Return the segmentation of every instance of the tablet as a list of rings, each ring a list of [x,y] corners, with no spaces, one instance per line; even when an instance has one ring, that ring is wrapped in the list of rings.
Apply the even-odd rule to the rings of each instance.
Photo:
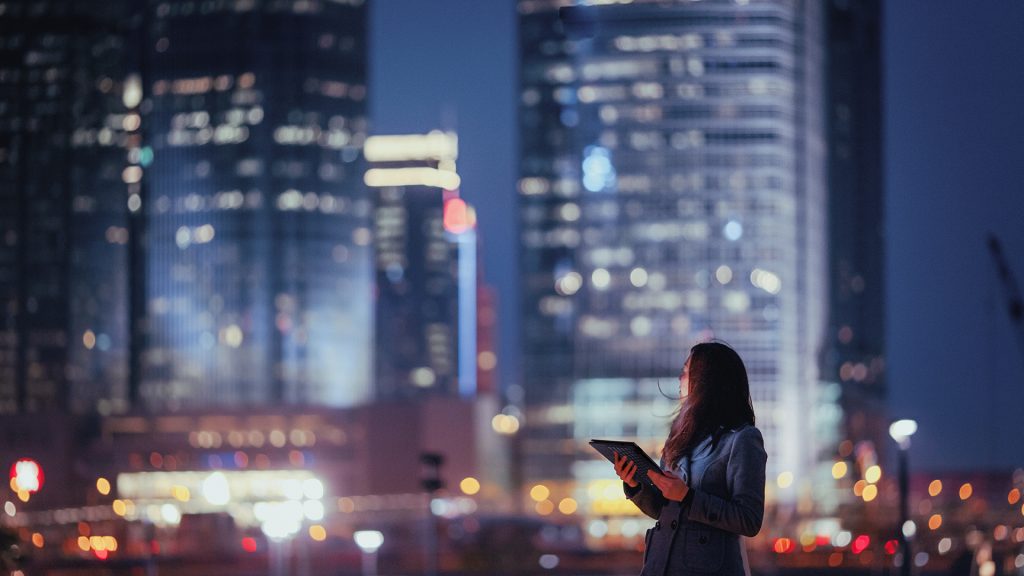
[[[634,442],[597,439],[593,439],[588,443],[609,461],[614,463],[614,453],[618,453],[620,457],[624,456],[636,464],[637,468],[634,479],[656,489],[657,487],[646,474],[650,469],[660,473],[664,473],[656,462],[648,455]]]

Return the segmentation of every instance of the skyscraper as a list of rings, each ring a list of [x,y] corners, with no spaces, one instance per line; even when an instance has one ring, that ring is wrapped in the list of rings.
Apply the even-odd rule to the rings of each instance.
[[[131,36],[127,2],[61,1],[5,3],[0,10],[0,168],[0,305],[4,310],[0,328],[0,412],[58,410],[74,405],[82,382],[102,383],[105,397],[127,397],[127,333],[126,298],[127,185],[121,180],[130,149],[139,145],[130,137],[122,87],[128,70]]]
[[[146,41],[141,75],[145,101],[141,129],[149,146],[133,174],[143,186],[140,210],[144,213],[146,337],[138,395],[143,405],[159,408],[276,403],[346,406],[369,398],[372,374],[372,205],[362,184],[361,148],[366,132],[365,102],[366,92],[365,4],[360,0],[338,2],[151,2],[143,24]]]
[[[524,318],[523,365],[527,407],[527,479],[566,479],[588,482],[608,474],[602,461],[590,468],[585,440],[596,435],[636,438],[654,453],[664,438],[678,389],[677,379],[690,345],[716,337],[735,347],[746,361],[756,411],[769,454],[770,497],[789,502],[808,490],[818,447],[812,434],[819,360],[825,336],[826,276],[826,173],[823,111],[824,15],[817,2],[667,2],[596,3],[558,12],[556,0],[519,1],[521,60],[521,178],[519,182]]]
[[[0,293],[6,314],[0,330],[0,412],[52,407],[109,413],[140,405],[153,410],[257,404],[351,405],[369,399],[372,375],[372,206],[362,180],[361,150],[366,131],[366,11],[363,0],[260,2],[57,2],[4,3],[0,106]]]
[[[406,399],[429,395],[473,397],[476,393],[476,292],[477,288],[475,215],[458,193],[460,180],[456,170],[458,139],[455,134],[436,131],[426,134],[374,136],[367,140],[366,157],[370,167],[364,179],[377,196],[375,209],[376,313],[376,397],[384,400]]]
[[[841,456],[849,456],[854,444],[874,455],[887,445],[885,352],[885,262],[882,110],[881,7],[878,1],[851,2],[832,0],[828,9],[828,91],[830,295],[828,343],[823,372],[825,379],[842,389],[839,401],[842,407],[844,440],[850,440]]]

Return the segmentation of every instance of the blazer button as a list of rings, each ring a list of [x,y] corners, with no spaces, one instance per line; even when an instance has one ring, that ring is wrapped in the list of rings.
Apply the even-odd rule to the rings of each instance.
[[[660,530],[660,521],[657,521],[654,527],[656,530]]]
[[[702,535],[699,539],[700,544],[706,544],[708,540],[707,536],[706,535]]]
[[[718,520],[718,514],[713,512],[709,514],[709,520],[713,522]]]
[[[671,527],[674,531],[677,527],[677,520],[672,520],[671,525]]]

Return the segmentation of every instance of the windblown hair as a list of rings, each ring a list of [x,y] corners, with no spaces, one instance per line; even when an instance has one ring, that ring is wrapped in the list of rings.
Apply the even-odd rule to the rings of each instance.
[[[712,436],[712,449],[717,442],[722,430],[733,429],[745,424],[755,424],[755,417],[750,394],[748,376],[742,359],[731,347],[719,342],[698,343],[691,349],[688,364],[689,392],[673,420],[670,433],[662,452],[663,462],[668,469],[674,467],[678,460],[689,453],[708,436]]]

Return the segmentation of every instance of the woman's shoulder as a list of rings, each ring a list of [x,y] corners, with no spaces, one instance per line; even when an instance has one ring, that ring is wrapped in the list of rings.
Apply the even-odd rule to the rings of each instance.
[[[745,423],[730,430],[729,432],[736,442],[751,442],[763,444],[763,436],[761,430],[754,425],[755,424]]]
[[[764,440],[762,433],[757,427],[752,424],[744,424],[734,430],[731,452],[735,454],[750,455],[755,455],[763,460],[766,456]]]

